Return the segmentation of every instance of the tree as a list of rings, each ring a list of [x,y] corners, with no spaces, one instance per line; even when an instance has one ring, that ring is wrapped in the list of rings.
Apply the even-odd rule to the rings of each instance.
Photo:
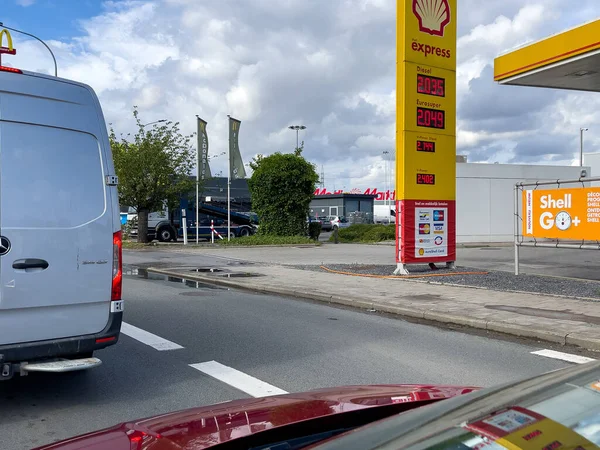
[[[314,165],[304,159],[301,146],[292,154],[283,154],[279,152],[266,157],[259,155],[249,163],[254,172],[249,180],[249,188],[251,193],[253,210],[257,213],[260,219],[259,234],[277,235],[282,236],[305,235],[307,226],[306,219],[309,213],[309,205],[312,198],[319,178]]]
[[[195,181],[189,177],[195,164],[195,152],[190,144],[193,134],[185,136],[180,133],[179,124],[168,121],[159,126],[155,123],[152,128],[147,129],[140,120],[138,110],[134,106],[133,113],[138,129],[132,140],[128,139],[129,134],[118,140],[112,126],[110,130],[110,140],[116,172],[119,179],[119,199],[120,203],[134,208],[138,216],[138,242],[148,242],[148,212],[163,210],[164,206],[171,208],[177,205],[180,194],[191,192],[195,187]]]

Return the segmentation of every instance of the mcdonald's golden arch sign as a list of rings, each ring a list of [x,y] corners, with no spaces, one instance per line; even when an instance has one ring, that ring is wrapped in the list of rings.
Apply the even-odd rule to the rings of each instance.
[[[0,32],[0,54],[9,54],[14,55],[16,54],[16,50],[13,45],[12,38],[10,32],[6,29],[2,29]],[[6,41],[7,46],[4,46],[4,39],[6,35]]]

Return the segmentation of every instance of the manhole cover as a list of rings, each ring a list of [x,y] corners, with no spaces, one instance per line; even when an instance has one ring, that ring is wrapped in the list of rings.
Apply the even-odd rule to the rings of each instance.
[[[202,273],[207,273],[220,272],[224,271],[222,269],[212,268],[195,268],[190,270],[191,272]]]
[[[209,292],[204,292],[193,291],[189,292],[185,292],[179,293],[180,296],[199,297],[208,296],[210,296],[215,295]]]

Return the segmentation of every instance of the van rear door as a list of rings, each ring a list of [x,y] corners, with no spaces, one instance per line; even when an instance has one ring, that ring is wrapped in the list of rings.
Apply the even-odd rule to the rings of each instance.
[[[0,345],[53,339],[97,333],[107,325],[111,298],[113,221],[105,179],[107,163],[98,132],[100,119],[93,97],[81,86],[24,75],[15,84],[16,75],[9,74],[14,78],[0,84],[0,236],[0,242],[10,243],[8,250],[0,248],[0,319]]]

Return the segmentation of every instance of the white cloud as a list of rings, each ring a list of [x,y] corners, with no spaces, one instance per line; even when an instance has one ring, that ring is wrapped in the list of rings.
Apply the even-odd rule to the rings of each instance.
[[[33,5],[36,1],[37,0],[16,0],[16,3],[21,6],[26,7]]]
[[[294,123],[308,126],[299,136],[305,143],[305,156],[326,169],[326,178],[341,187],[371,187],[383,181],[382,151],[394,149],[395,125],[395,0],[226,0],[199,2],[195,0],[126,1],[105,3],[103,13],[80,22],[81,34],[65,41],[49,41],[59,62],[59,75],[91,84],[99,95],[107,120],[124,133],[132,130],[131,106],[138,105],[144,120],[168,119],[181,122],[184,133],[195,132],[195,114],[207,120],[211,154],[218,154],[227,149],[227,114],[242,120],[239,146],[246,161],[256,154],[293,150],[296,135],[286,127]],[[497,87],[489,73],[494,57],[507,50],[581,22],[581,11],[597,11],[597,0],[581,0],[576,8],[560,0],[486,0],[460,0],[457,81],[459,115],[457,134],[458,151],[483,162],[519,158],[535,161],[571,161],[569,146],[580,126],[590,126],[585,145],[589,150],[600,149],[600,135],[592,126],[600,121],[600,101],[588,95],[574,93],[545,98],[550,93],[534,90],[525,95],[511,87]],[[52,73],[52,61],[43,47],[33,41],[19,42],[19,54],[9,62],[22,68]],[[226,169],[225,157],[213,160],[213,173]],[[547,149],[534,146],[546,135],[553,137],[544,143]],[[556,159],[559,143],[567,150]]]

